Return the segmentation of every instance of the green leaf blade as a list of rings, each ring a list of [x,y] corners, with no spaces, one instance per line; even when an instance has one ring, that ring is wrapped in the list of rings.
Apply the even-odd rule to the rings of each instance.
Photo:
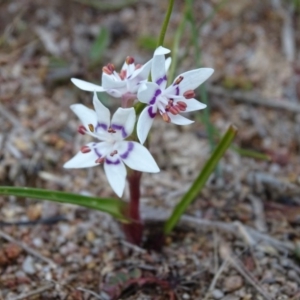
[[[228,129],[217,147],[216,147],[211,156],[204,166],[197,178],[194,182],[191,187],[181,200],[176,206],[171,215],[165,224],[164,229],[165,234],[169,234],[174,227],[178,222],[180,218],[190,204],[196,197],[200,192],[204,186],[209,177],[216,167],[219,161],[222,157],[230,145],[234,138],[237,132],[237,128],[231,125]]]
[[[128,221],[125,217],[123,213],[126,204],[122,201],[117,199],[111,198],[99,198],[86,196],[63,192],[32,188],[20,187],[0,186],[0,195],[11,195],[19,197],[29,198],[33,198],[39,200],[46,200],[55,202],[60,203],[64,203],[73,204],[105,212],[111,215],[117,219],[124,222]]]

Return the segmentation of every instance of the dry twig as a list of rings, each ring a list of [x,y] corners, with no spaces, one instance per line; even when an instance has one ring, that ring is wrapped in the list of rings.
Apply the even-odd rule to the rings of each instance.
[[[41,260],[49,264],[51,267],[56,268],[57,266],[52,260],[42,255],[38,252],[30,247],[24,243],[20,241],[18,241],[12,237],[1,230],[0,231],[0,237],[1,237],[11,242],[16,244],[25,250],[25,251]]]

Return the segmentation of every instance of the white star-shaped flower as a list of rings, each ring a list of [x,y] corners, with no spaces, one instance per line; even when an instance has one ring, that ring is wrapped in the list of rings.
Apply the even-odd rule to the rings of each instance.
[[[112,188],[120,198],[124,191],[127,171],[124,162],[129,168],[143,172],[148,172],[152,173],[159,172],[158,166],[150,153],[145,147],[138,143],[133,141],[125,141],[131,134],[134,128],[136,117],[134,108],[118,108],[110,121],[110,112],[98,99],[95,92],[93,102],[95,111],[81,104],[75,104],[70,107],[83,124],[79,127],[79,132],[83,134],[88,134],[101,141],[99,143],[92,142],[82,147],[81,150],[74,157],[64,164],[64,168],[83,168],[96,166],[100,164],[104,164],[104,169],[109,182]]]
[[[186,125],[194,122],[182,116],[180,113],[203,109],[207,106],[194,98],[195,94],[194,90],[201,84],[211,76],[214,70],[210,68],[200,68],[186,72],[178,76],[170,86],[166,89],[167,77],[165,65],[166,60],[164,55],[171,51],[162,47],[158,47],[155,52],[152,61],[152,65],[151,72],[152,82],[146,82],[141,85],[138,91],[138,100],[147,104],[147,105],[141,113],[137,125],[137,134],[142,145],[145,141],[158,111],[164,120],[178,125]]]

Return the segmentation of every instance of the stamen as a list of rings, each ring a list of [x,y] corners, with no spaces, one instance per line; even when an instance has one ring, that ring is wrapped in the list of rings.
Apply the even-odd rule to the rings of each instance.
[[[107,66],[108,69],[113,73],[115,71],[115,67],[112,63],[108,63]]]
[[[170,105],[166,105],[165,107],[165,111],[169,111],[169,110],[171,106]]]
[[[171,113],[174,115],[176,115],[180,113],[180,111],[177,107],[173,106],[172,107],[171,106],[169,110],[170,112]]]
[[[113,156],[112,157],[119,152],[116,150],[115,150],[109,154],[111,155],[109,156]]]
[[[194,90],[186,90],[188,91],[184,92],[183,96],[187,99],[190,99],[195,97],[195,93]]]
[[[116,130],[115,130],[110,127],[108,129],[109,134],[110,133],[116,133]]]
[[[172,98],[168,100],[168,104],[172,106],[174,101]]]
[[[85,127],[82,125],[81,124],[78,128],[77,132],[78,130],[78,134],[79,133],[83,135],[85,135],[86,131],[87,131]]]
[[[175,105],[174,107],[178,109],[180,111],[184,111],[187,109],[179,105]]]
[[[103,72],[108,75],[112,75],[113,72],[106,66],[105,65],[102,69]]]
[[[179,76],[174,83],[174,85],[178,85],[184,78],[183,76]]]
[[[95,130],[93,125],[92,124],[88,124],[88,126],[91,132],[95,132],[93,131]]]
[[[171,120],[167,113],[163,113],[162,116],[163,121],[166,121],[164,122],[170,123]]]
[[[101,157],[103,158],[99,157],[95,162],[96,163],[100,163],[98,164],[104,163],[105,159],[105,157]]]
[[[136,64],[135,66],[135,70],[139,69],[143,66],[140,64]]]
[[[186,103],[182,101],[178,101],[176,104],[176,108],[177,106],[181,111],[185,111],[187,106],[187,104]]]
[[[80,151],[83,153],[87,153],[91,152],[91,150],[88,146],[84,146],[80,148],[82,149]]]
[[[130,56],[127,56],[126,60],[125,60],[128,65],[135,63],[134,62],[134,58]]]
[[[126,70],[121,70],[119,74],[121,79],[124,80],[125,79],[127,74]]]

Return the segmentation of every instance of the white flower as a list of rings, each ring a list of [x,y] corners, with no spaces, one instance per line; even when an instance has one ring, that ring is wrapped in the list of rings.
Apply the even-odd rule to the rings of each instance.
[[[72,78],[71,81],[79,88],[86,91],[99,92],[106,92],[112,96],[116,98],[121,98],[124,100],[132,99],[135,100],[137,91],[141,82],[145,82],[148,78],[151,66],[151,60],[143,65],[135,64],[133,58],[128,56],[125,61],[120,73],[117,73],[113,64],[109,64],[103,68],[102,79],[102,86],[101,86],[81,80],[80,79]]]
[[[163,56],[171,51],[162,47],[156,49],[152,62],[151,74],[152,82],[143,83],[138,90],[138,100],[144,103],[148,104],[141,113],[137,125],[137,134],[140,141],[143,145],[146,139],[158,110],[164,121],[173,123],[179,125],[186,125],[194,122],[180,115],[181,112],[188,112],[203,109],[207,106],[194,98],[195,94],[194,90],[213,74],[213,69],[209,68],[202,68],[189,71],[178,76],[170,86],[166,89],[167,79],[165,64],[165,56]]]
[[[123,140],[130,136],[134,128],[136,117],[134,108],[118,108],[110,122],[110,112],[98,99],[95,92],[93,102],[95,111],[81,104],[75,104],[70,107],[81,121],[83,125],[79,127],[79,132],[88,134],[100,140],[101,142],[92,142],[82,147],[80,152],[75,155],[74,157],[64,164],[64,168],[83,168],[96,166],[103,163],[105,172],[109,182],[112,188],[120,198],[124,191],[126,176],[126,169],[125,164],[132,169],[144,172],[148,172],[152,173],[159,172],[159,169],[151,154],[145,147],[138,143],[133,141]]]

